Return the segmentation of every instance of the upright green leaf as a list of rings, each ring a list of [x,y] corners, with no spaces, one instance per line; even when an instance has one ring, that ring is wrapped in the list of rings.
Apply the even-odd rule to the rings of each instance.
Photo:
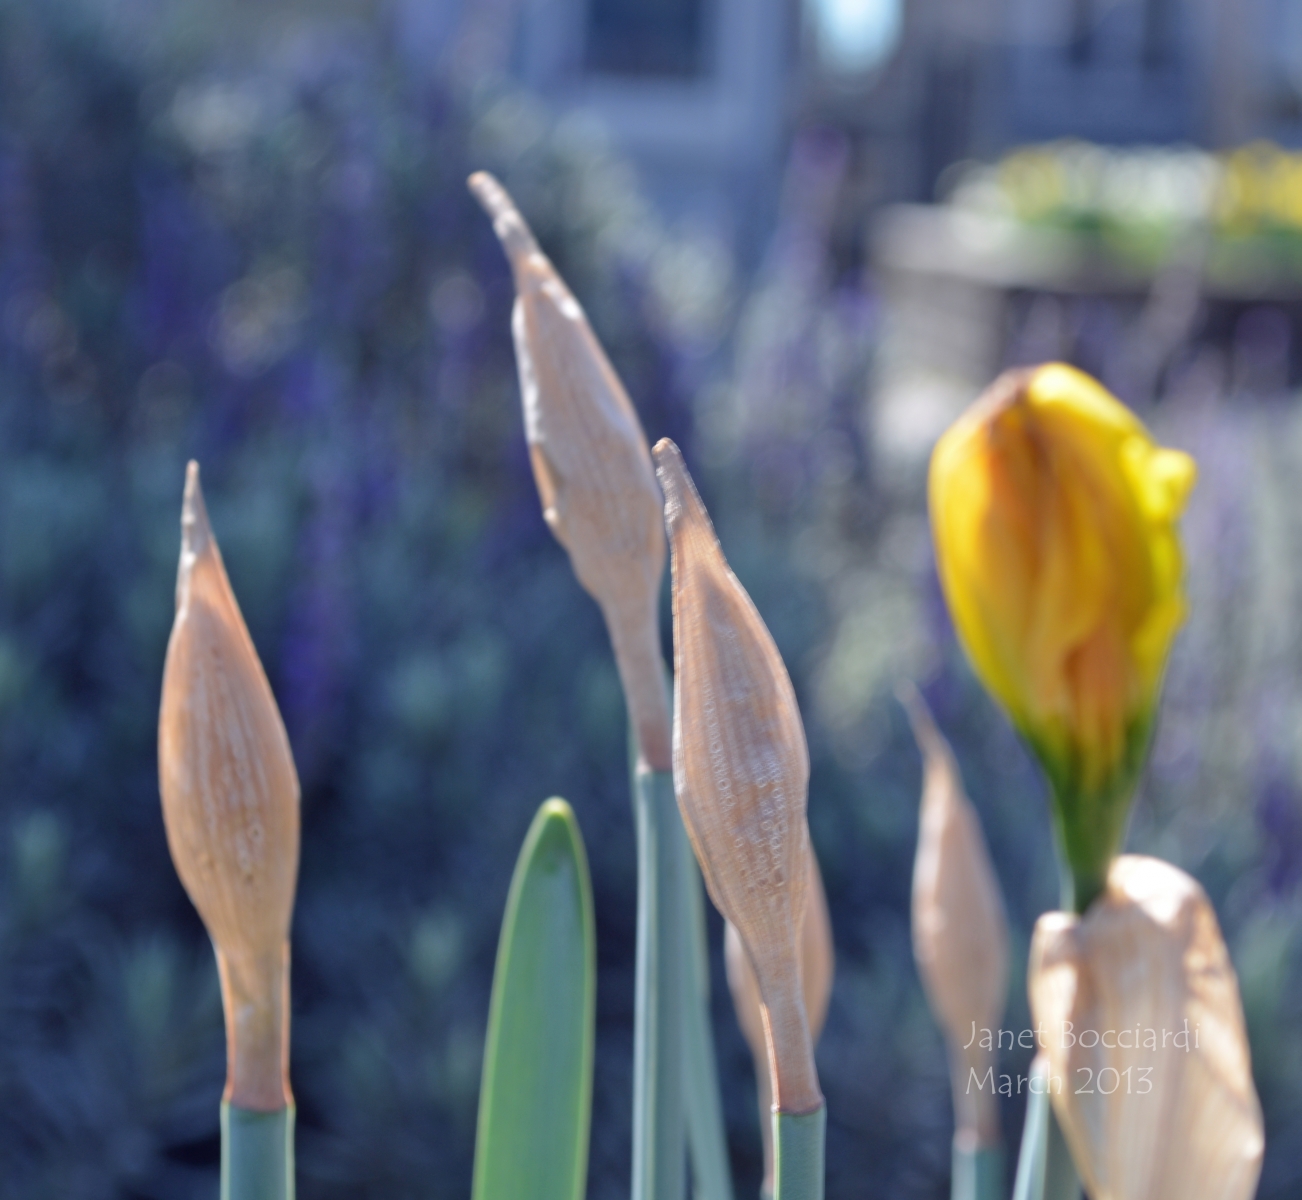
[[[529,830],[510,887],[496,961],[481,1089],[472,1200],[582,1200],[585,1190],[591,1103],[595,1006],[595,932],[588,865],[579,829],[569,804],[554,798],[543,803]]]

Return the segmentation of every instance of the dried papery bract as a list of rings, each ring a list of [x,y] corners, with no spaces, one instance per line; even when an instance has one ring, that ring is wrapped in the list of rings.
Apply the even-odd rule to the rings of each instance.
[[[822,1104],[801,988],[797,934],[802,922],[807,881],[808,831],[806,820],[808,752],[794,691],[779,652],[753,603],[726,563],[708,516],[673,442],[665,438],[654,448],[672,554],[675,656],[674,779],[679,806],[713,901],[739,933],[758,981],[766,1027],[775,1109],[791,1114],[817,1111]]]
[[[670,734],[657,613],[665,550],[660,497],[644,434],[630,400],[574,296],[541,250],[509,195],[492,176],[482,172],[470,176],[470,189],[493,220],[494,229],[510,259],[517,292],[512,324],[530,455],[546,521],[569,555],[578,580],[600,605],[609,630],[633,726],[646,761],[655,770],[670,770]]]
[[[1237,981],[1211,904],[1197,881],[1168,863],[1149,857],[1123,856],[1113,861],[1105,890],[1083,917],[1058,912],[1044,914],[1036,924],[1027,979],[1033,1019],[1044,1029],[1044,1046],[1054,1073],[1069,1084],[1051,1098],[1084,1184],[1094,1200],[1246,1200],[1255,1194],[1264,1144],[1261,1108],[1255,1091]]]
[[[770,1087],[765,1036],[758,984],[736,928],[729,921],[725,925],[724,953],[727,978],[739,1024],[751,1050],[756,1070],[757,1095],[764,1152],[764,1172],[763,1195],[773,1195],[774,1179]],[[805,907],[799,939],[801,987],[812,1043],[816,1045],[826,1017],[834,974],[834,950],[826,897],[817,861],[811,850],[808,859],[808,876]]]
[[[994,1091],[970,1084],[994,1065],[994,1051],[972,1035],[974,1030],[997,1028],[1006,1003],[1009,949],[1006,913],[978,817],[966,795],[954,756],[916,688],[905,684],[898,690],[924,759],[924,777],[912,896],[912,933],[915,958],[928,1000],[945,1036],[951,1063],[956,1145],[966,1149],[998,1146],[1000,1139],[997,1098]]]
[[[159,771],[164,821],[173,862],[213,941],[218,960],[227,1030],[228,1076],[224,1100],[241,1109],[274,1112],[293,1102],[288,1083],[288,933],[295,891],[299,849],[299,784],[282,720],[229,583],[207,516],[196,463],[188,464],[182,518],[182,544],[176,594],[176,614],[166,657],[159,725]]]

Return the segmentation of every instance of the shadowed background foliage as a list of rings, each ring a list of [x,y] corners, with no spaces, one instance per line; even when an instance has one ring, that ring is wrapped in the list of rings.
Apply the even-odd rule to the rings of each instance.
[[[1016,965],[1006,1026],[1027,1024],[1022,973],[1030,924],[1057,894],[1045,805],[1031,764],[956,652],[933,575],[918,470],[882,463],[860,418],[881,316],[871,281],[837,254],[821,199],[844,165],[845,147],[826,131],[795,138],[780,219],[760,260],[711,293],[665,267],[695,260],[685,235],[661,222],[597,130],[550,114],[509,86],[416,70],[384,8],[253,33],[206,10],[0,0],[0,1106],[0,1196],[182,1200],[215,1190],[224,1041],[213,956],[166,855],[153,745],[175,570],[184,462],[197,457],[231,580],[282,708],[303,783],[302,872],[293,933],[293,1061],[303,1198],[467,1195],[491,965],[511,866],[537,803],[558,793],[574,804],[591,856],[600,950],[591,1196],[622,1196],[628,1179],[635,878],[622,701],[599,615],[542,522],[524,447],[509,330],[510,272],[463,182],[473,168],[498,172],[586,309],[628,385],[651,440],[671,435],[685,450],[729,555],[789,661],[807,723],[813,763],[810,820],[830,899],[839,971],[819,1060],[829,1107],[828,1196],[946,1196],[951,1122],[943,1049],[912,968],[906,919],[920,767],[890,686],[904,672],[919,678],[958,752],[1010,902]],[[1299,812],[1299,526],[1289,502],[1302,475],[1302,426],[1289,398],[1210,395],[1195,371],[1151,413],[1160,436],[1197,454],[1204,474],[1188,520],[1193,618],[1177,649],[1151,784],[1140,803],[1130,847],[1162,853],[1198,875],[1218,905],[1243,983],[1268,1126],[1263,1197],[1293,1196],[1302,1173],[1302,1025],[1298,1014]],[[726,997],[713,914],[716,1031],[738,1195],[758,1188],[760,1147],[748,1055]],[[1107,342],[1081,340],[1082,366],[1103,369]],[[1025,1072],[1029,1052],[1004,1054],[1005,1070]]]

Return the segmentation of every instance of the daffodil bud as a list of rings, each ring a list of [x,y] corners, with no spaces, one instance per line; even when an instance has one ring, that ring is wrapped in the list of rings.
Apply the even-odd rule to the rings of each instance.
[[[724,944],[726,974],[739,1024],[750,1048],[755,1066],[758,1104],[764,1156],[764,1177],[760,1195],[773,1196],[775,1181],[771,1111],[772,1097],[768,1071],[767,1050],[758,984],[736,927],[726,922]],[[805,908],[799,940],[801,988],[812,1042],[816,1045],[825,1021],[834,974],[834,952],[827,902],[820,872],[811,848],[807,866],[808,872]]]
[[[196,462],[188,466],[182,515],[182,545],[176,592],[176,612],[165,663],[158,737],[160,788],[169,849],[181,881],[209,931],[217,955],[226,1021],[228,1066],[225,1100],[238,1108],[274,1112],[292,1103],[288,1077],[289,926],[295,894],[299,849],[299,785],[286,733],[275,700],[235,599],[206,514]]]
[[[1081,908],[1102,888],[1108,862],[1120,847],[1133,788],[1145,758],[1168,651],[1185,614],[1182,555],[1176,525],[1197,472],[1188,454],[1156,446],[1141,421],[1097,382],[1070,366],[1052,364],[1006,373],[941,437],[931,458],[929,504],[940,579],[961,641],[977,672],[1036,752],[1053,786],[1059,837],[1078,890],[1072,902]]]
[[[1255,1194],[1264,1145],[1262,1115],[1254,1085],[1237,981],[1212,907],[1199,883],[1175,867],[1153,857],[1121,856],[1112,863],[1105,891],[1083,918],[1059,912],[1041,916],[1032,941],[1028,981],[1031,1011],[1051,1067],[1050,1096],[1082,1180],[1092,1200],[1247,1200]]]
[[[964,791],[958,765],[916,687],[901,688],[901,696],[924,759],[924,777],[912,894],[912,933],[915,960],[933,1013],[942,1027],[950,1055],[957,1144],[969,1149],[1000,1144],[997,1098],[994,1092],[970,1085],[994,1065],[994,1051],[979,1038],[979,1031],[997,1028],[1006,1003],[1009,949],[1005,909],[978,817]]]
[[[765,1026],[775,1109],[794,1114],[817,1111],[822,1104],[803,997],[797,932],[801,927],[807,890],[809,842],[806,818],[808,751],[794,690],[775,643],[749,596],[727,565],[707,513],[674,443],[665,438],[654,448],[672,554],[675,673],[673,767],[676,796],[709,893],[722,914],[736,927],[757,979]]]
[[[670,768],[669,720],[656,609],[666,556],[660,497],[644,433],[622,384],[592,330],[581,307],[540,247],[508,194],[490,174],[480,172],[470,176],[469,187],[489,216],[511,263],[517,292],[512,322],[529,452],[546,522],[567,551],[578,580],[600,605],[608,626],[634,730],[647,763],[656,771]]]

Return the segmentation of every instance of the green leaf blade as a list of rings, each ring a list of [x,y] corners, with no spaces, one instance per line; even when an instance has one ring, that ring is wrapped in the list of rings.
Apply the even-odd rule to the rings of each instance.
[[[595,929],[588,864],[577,822],[568,803],[554,798],[542,804],[524,841],[509,891],[496,962],[482,1079],[472,1200],[582,1200],[585,1191],[590,1120],[595,1016]]]

